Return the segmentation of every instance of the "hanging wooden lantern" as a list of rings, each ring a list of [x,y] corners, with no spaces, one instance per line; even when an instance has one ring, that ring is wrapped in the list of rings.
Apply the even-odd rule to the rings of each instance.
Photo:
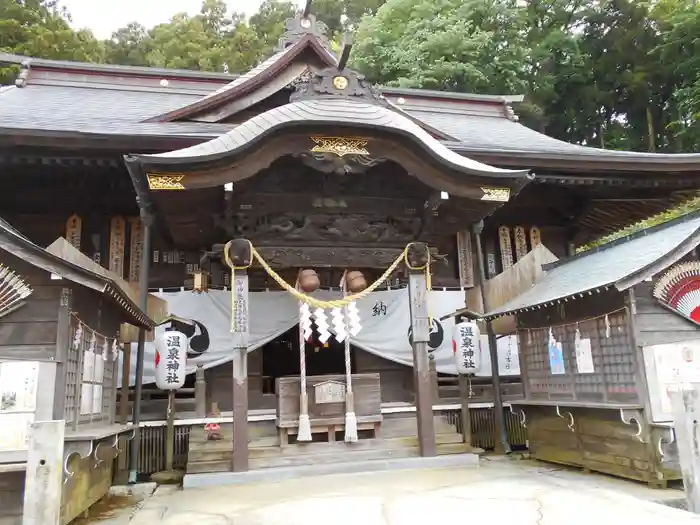
[[[359,271],[350,271],[347,275],[347,287],[349,291],[353,293],[357,293],[363,291],[367,286],[367,282],[363,274]]]
[[[202,270],[198,270],[193,273],[193,291],[199,293],[208,292],[209,288],[209,273]]]
[[[316,290],[320,287],[320,280],[318,274],[312,269],[305,269],[300,272],[299,277],[299,285],[302,290],[307,293],[310,293]]]

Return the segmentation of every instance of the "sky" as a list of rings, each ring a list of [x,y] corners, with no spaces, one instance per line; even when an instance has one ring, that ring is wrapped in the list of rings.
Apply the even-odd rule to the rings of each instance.
[[[149,28],[160,23],[166,22],[175,14],[181,12],[196,14],[201,6],[203,0],[61,0],[61,4],[65,6],[72,15],[73,25],[77,28],[90,28],[98,39],[109,38],[113,31],[126,25],[130,22],[136,21]],[[249,16],[257,11],[262,0],[227,0],[230,12],[242,12]],[[302,0],[295,0],[298,4],[302,5]]]

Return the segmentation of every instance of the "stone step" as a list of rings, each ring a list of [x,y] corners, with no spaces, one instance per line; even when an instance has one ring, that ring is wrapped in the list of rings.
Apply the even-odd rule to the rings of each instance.
[[[412,414],[404,417],[386,418],[382,421],[381,428],[381,436],[385,438],[394,437],[406,437],[417,436],[417,422],[415,414]],[[447,422],[443,416],[434,416],[435,435],[456,433],[455,427]]]
[[[382,451],[407,449],[418,447],[418,437],[404,437],[402,438],[378,439],[369,439],[361,440],[355,443],[333,442],[293,444],[283,448],[278,446],[260,447],[250,447],[249,452],[249,459],[267,459],[287,457],[312,456],[322,456],[330,454],[343,455],[360,451],[377,450]],[[188,464],[204,461],[220,461],[231,462],[232,447],[230,443],[210,442],[212,446],[208,448],[189,449]],[[436,444],[441,445],[462,444],[462,436],[457,433],[436,435]]]
[[[343,453],[326,453],[291,455],[273,457],[249,458],[249,469],[256,469],[300,466],[352,462],[362,462],[366,461],[416,457],[420,455],[418,446],[389,449],[380,448],[360,450],[347,450]],[[211,472],[230,472],[231,462],[230,457],[225,459],[192,462],[188,462],[187,474]],[[466,444],[459,443],[437,445],[437,455],[460,454],[470,451]]]
[[[224,438],[220,440],[207,440],[194,442],[190,441],[189,446],[189,454],[195,453],[201,451],[224,450],[231,450],[233,441],[232,437]],[[272,447],[279,447],[280,443],[278,434],[273,436],[251,438],[249,441],[249,448]]]

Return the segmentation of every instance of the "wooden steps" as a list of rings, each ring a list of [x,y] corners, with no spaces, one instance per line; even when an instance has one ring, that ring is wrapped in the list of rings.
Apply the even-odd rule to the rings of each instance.
[[[419,457],[419,449],[417,445],[410,446],[400,443],[392,443],[393,440],[366,440],[370,446],[357,449],[354,444],[347,444],[342,442],[330,443],[314,443],[302,445],[293,445],[284,449],[250,451],[249,468],[255,469],[336,463],[357,462],[376,460],[415,457]],[[229,471],[231,467],[231,452],[217,454],[215,459],[201,459],[197,461],[188,463],[187,473],[222,472]],[[438,455],[456,454],[465,453],[469,451],[466,445],[462,443],[438,444],[437,449]],[[264,452],[258,455],[254,452]]]
[[[354,462],[415,457],[419,457],[419,448],[415,416],[411,414],[401,417],[386,418],[382,423],[380,438],[362,439],[355,443],[327,442],[299,443],[281,447],[274,421],[251,423],[249,430],[250,437],[249,448],[249,469],[259,469]],[[230,471],[232,450],[232,425],[222,425],[221,433],[224,439],[217,441],[207,441],[203,429],[191,429],[187,474]],[[442,416],[435,416],[435,425],[437,449],[438,455],[457,454],[468,452],[468,448],[462,442],[462,437]]]

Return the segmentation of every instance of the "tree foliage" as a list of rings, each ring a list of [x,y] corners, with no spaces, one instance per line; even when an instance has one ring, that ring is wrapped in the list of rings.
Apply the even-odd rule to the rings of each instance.
[[[373,81],[387,84],[489,94],[524,94],[526,99],[520,110],[524,123],[544,133],[566,141],[609,149],[676,152],[700,150],[700,70],[700,4],[695,0],[658,0],[651,2],[631,0],[388,0],[374,15],[362,18],[353,62]]]

